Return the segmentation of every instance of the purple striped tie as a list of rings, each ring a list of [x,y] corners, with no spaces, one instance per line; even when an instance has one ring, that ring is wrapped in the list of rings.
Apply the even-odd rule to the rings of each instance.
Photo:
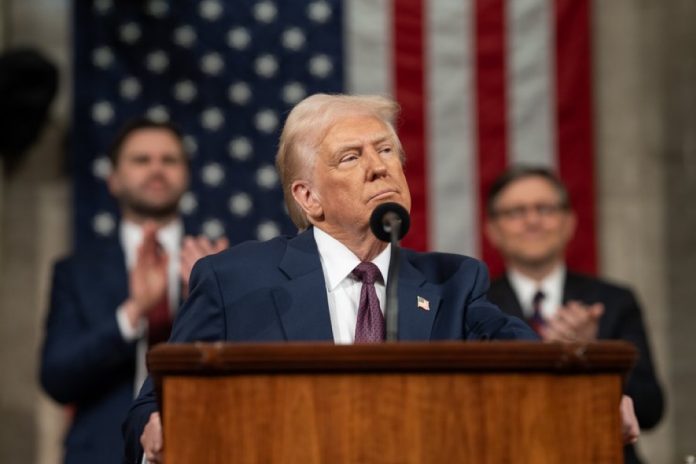
[[[353,270],[353,274],[363,283],[361,290],[355,334],[355,343],[370,343],[383,342],[385,338],[385,321],[381,311],[379,302],[374,285],[375,281],[381,278],[381,274],[377,266],[370,262],[362,262]]]

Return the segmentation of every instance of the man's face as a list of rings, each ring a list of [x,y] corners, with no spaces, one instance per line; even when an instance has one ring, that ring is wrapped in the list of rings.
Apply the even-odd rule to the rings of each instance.
[[[522,178],[513,182],[501,191],[494,205],[494,215],[488,219],[487,236],[509,264],[520,264],[528,266],[547,264],[563,260],[565,247],[574,233],[576,221],[574,214],[562,205],[559,193],[549,181],[540,176]]]
[[[395,134],[379,119],[367,116],[358,116],[342,119],[330,129],[319,147],[307,193],[309,206],[306,210],[311,221],[335,236],[362,232],[368,227],[370,215],[377,205],[387,202],[397,202],[410,211],[411,202],[410,193],[403,170],[401,156]]]
[[[134,214],[140,217],[158,219],[173,215],[177,212],[179,200],[188,186],[188,166],[182,146],[176,137],[166,129],[147,128],[134,131],[128,136],[121,148],[117,163],[109,180],[109,189],[119,202],[125,214]]]

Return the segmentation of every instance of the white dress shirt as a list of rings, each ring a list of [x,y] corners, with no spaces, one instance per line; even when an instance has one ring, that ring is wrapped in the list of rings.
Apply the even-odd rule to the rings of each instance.
[[[352,272],[361,260],[343,244],[319,228],[314,226],[314,236],[318,249],[326,286],[328,303],[334,340],[336,344],[350,344],[354,343],[358,311],[362,282],[353,276]],[[386,284],[388,280],[388,270],[391,253],[390,246],[387,246],[372,262],[378,267],[383,277],[383,282],[375,282],[375,288],[382,312],[384,313],[386,294]]]
[[[183,235],[183,223],[178,219],[157,230],[157,240],[168,255],[168,286],[169,308],[173,315],[178,308],[179,302],[181,282],[180,275],[180,252]],[[134,329],[128,320],[124,308],[120,307],[117,311],[116,315],[120,331],[125,341],[132,341],[137,340],[136,351],[136,372],[134,388],[136,396],[147,375],[145,357],[148,348],[147,340],[144,336],[147,328],[147,321],[143,320],[138,328]],[[120,225],[119,235],[126,262],[126,268],[130,273],[137,260],[137,251],[143,240],[144,234],[141,226],[129,221],[123,220]]]
[[[541,311],[544,318],[548,319],[554,316],[563,303],[563,288],[566,274],[566,270],[565,266],[561,264],[546,277],[542,281],[538,282],[514,270],[508,270],[507,276],[521,306],[524,316],[528,318],[533,315],[533,310],[532,301],[537,291],[543,292],[544,298],[541,303]]]

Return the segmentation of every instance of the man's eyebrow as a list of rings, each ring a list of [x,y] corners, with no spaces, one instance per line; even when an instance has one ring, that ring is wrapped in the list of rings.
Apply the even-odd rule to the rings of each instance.
[[[335,148],[334,152],[341,152],[352,149],[359,149],[362,145],[362,141],[358,140],[351,140],[342,143]],[[383,143],[388,141],[393,142],[393,137],[388,134],[379,134],[368,140],[368,143],[375,145]]]

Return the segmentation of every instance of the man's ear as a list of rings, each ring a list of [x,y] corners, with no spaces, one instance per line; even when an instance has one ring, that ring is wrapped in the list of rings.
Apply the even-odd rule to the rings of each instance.
[[[567,216],[565,219],[564,233],[565,237],[564,238],[567,244],[574,237],[577,226],[577,217],[574,211],[570,210],[567,214]]]
[[[118,198],[120,190],[121,190],[120,181],[117,175],[113,172],[107,177],[107,185],[108,189],[112,196]]]
[[[485,220],[485,232],[486,236],[491,243],[496,249],[499,248],[500,238],[500,234],[496,224],[494,223],[494,219],[487,217]]]
[[[296,203],[299,205],[311,221],[313,223],[323,217],[323,208],[321,205],[320,199],[313,189],[309,182],[302,180],[297,180],[292,183],[291,187],[291,191]]]

